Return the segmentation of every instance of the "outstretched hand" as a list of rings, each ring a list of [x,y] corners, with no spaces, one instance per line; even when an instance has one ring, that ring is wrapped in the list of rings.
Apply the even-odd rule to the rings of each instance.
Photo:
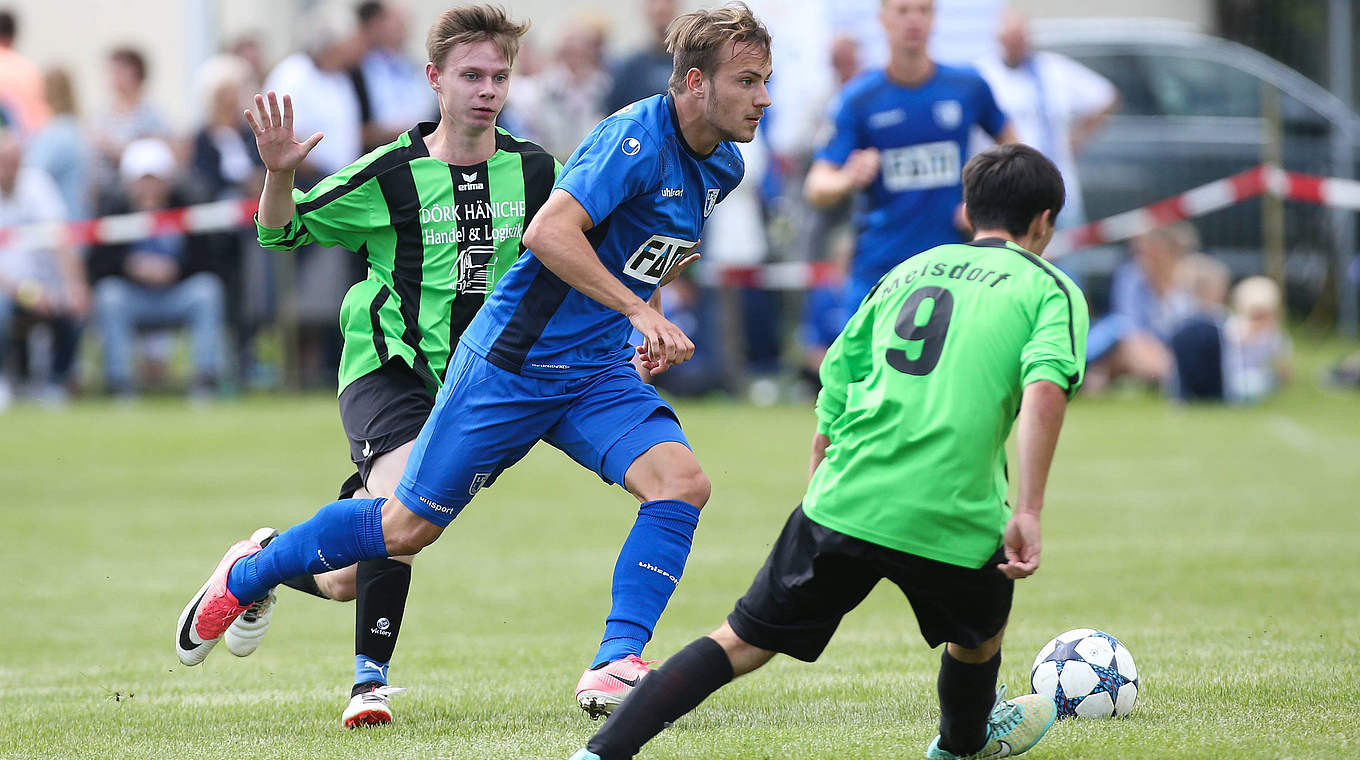
[[[1003,536],[1003,547],[1007,562],[996,565],[1011,580],[1028,577],[1036,571],[1039,565],[1041,546],[1041,533],[1039,517],[1025,512],[1015,512],[1006,525]]]
[[[266,95],[256,94],[254,98],[255,110],[245,110],[245,117],[256,139],[258,153],[266,169],[272,172],[288,172],[295,171],[324,136],[319,131],[300,143],[293,133],[293,111],[291,97],[286,94],[282,96],[282,108],[274,91],[269,91]]]

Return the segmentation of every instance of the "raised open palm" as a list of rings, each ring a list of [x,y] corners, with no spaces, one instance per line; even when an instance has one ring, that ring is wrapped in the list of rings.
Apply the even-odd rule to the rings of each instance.
[[[245,110],[245,117],[254,134],[260,158],[269,171],[283,172],[296,170],[310,152],[323,137],[322,132],[315,133],[300,143],[293,134],[293,113],[291,97],[283,94],[281,108],[275,92],[271,90],[266,95],[256,94],[254,98],[255,110]]]

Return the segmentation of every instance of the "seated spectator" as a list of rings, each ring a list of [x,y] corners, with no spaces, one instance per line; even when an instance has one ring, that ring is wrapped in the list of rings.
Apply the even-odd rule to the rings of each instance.
[[[1183,258],[1198,247],[1197,233],[1188,223],[1179,223],[1140,235],[1131,242],[1133,258],[1118,269],[1113,279],[1110,312],[1092,323],[1087,348],[1087,375],[1083,388],[1088,392],[1099,392],[1116,379],[1128,377],[1159,387],[1170,381],[1174,363],[1168,344],[1172,329],[1185,314],[1185,301],[1177,295],[1176,273]]]
[[[1169,344],[1174,357],[1175,371],[1171,391],[1174,396],[1183,401],[1221,401],[1225,396],[1224,375],[1223,327],[1227,314],[1226,301],[1231,275],[1226,265],[1203,253],[1194,253],[1185,257],[1177,272],[1177,301],[1183,305],[1180,309],[1182,315],[1172,329]]]
[[[1225,370],[1226,395],[1229,401],[1244,403],[1260,401],[1288,382],[1292,374],[1292,345],[1283,328],[1282,300],[1279,286],[1271,278],[1257,276],[1244,279],[1232,290],[1232,312],[1224,328]]]
[[[32,243],[24,233],[10,236],[0,250],[0,411],[8,407],[13,396],[6,371],[5,354],[15,325],[29,327],[41,324],[49,327],[52,335],[51,369],[37,395],[41,400],[59,402],[65,398],[73,364],[81,325],[89,309],[89,295],[82,264],[72,247],[64,243]],[[21,166],[22,146],[14,134],[0,129],[0,228],[15,229],[26,225],[55,223],[65,220],[64,204],[56,183],[42,171],[31,166]]]
[[[190,391],[201,398],[215,389],[220,376],[224,306],[223,287],[218,277],[210,272],[196,272],[189,265],[185,236],[173,233],[139,240],[125,245],[100,247],[92,254],[91,269],[96,280],[94,288],[94,321],[103,343],[106,388],[116,396],[127,397],[135,393],[133,373],[136,331],[143,328],[189,327],[194,375]],[[170,147],[161,140],[150,138],[131,142],[121,158],[119,172],[126,194],[121,210],[152,212],[180,205],[185,200],[175,195],[176,163]]]
[[[197,91],[205,97],[204,122],[193,138],[190,166],[195,188],[207,199],[218,201],[237,201],[258,198],[264,179],[264,169],[257,152],[253,135],[241,113],[252,101],[247,87],[251,74],[248,62],[234,55],[219,55],[208,60],[199,71]],[[271,373],[255,359],[254,337],[276,308],[274,270],[268,255],[259,248],[252,224],[235,229],[203,235],[196,252],[201,250],[204,268],[220,277],[228,303],[227,317],[231,330],[235,365],[249,382],[259,382]]]

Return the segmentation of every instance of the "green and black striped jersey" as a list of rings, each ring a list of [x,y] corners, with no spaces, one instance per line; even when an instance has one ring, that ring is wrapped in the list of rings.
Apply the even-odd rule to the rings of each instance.
[[[485,162],[469,166],[451,165],[431,157],[423,139],[437,125],[422,123],[304,192],[295,189],[296,213],[287,226],[276,229],[256,224],[259,243],[268,249],[289,250],[308,243],[346,248],[367,257],[367,277],[350,288],[341,307],[340,322],[344,340],[338,390],[398,356],[437,390],[459,337],[501,277],[524,250],[520,241],[525,227],[547,199],[561,165],[538,145],[518,139],[497,127],[495,154]]]

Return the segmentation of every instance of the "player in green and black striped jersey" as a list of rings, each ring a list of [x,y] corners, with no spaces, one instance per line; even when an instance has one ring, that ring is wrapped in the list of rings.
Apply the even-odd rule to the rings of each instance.
[[[260,244],[285,251],[309,243],[343,247],[367,257],[368,275],[348,290],[339,315],[344,342],[339,378],[339,405],[357,472],[345,483],[340,496],[389,497],[404,470],[410,449],[430,411],[450,356],[462,333],[501,276],[522,253],[521,233],[549,195],[560,165],[537,145],[517,139],[494,125],[505,100],[519,37],[527,27],[510,21],[500,9],[474,5],[446,11],[430,31],[427,76],[440,104],[440,122],[420,124],[303,193],[293,188],[293,173],[322,135],[299,142],[293,134],[291,98],[284,94],[281,107],[274,92],[255,98],[256,111],[246,113],[268,172],[256,222]],[[387,671],[401,622],[410,576],[410,557],[370,561],[322,575],[295,579],[288,585],[339,601],[357,598],[355,687],[342,721],[348,726],[391,722]],[[242,615],[224,637],[233,654],[253,653],[272,616],[273,595]],[[262,528],[257,540],[273,534]]]

